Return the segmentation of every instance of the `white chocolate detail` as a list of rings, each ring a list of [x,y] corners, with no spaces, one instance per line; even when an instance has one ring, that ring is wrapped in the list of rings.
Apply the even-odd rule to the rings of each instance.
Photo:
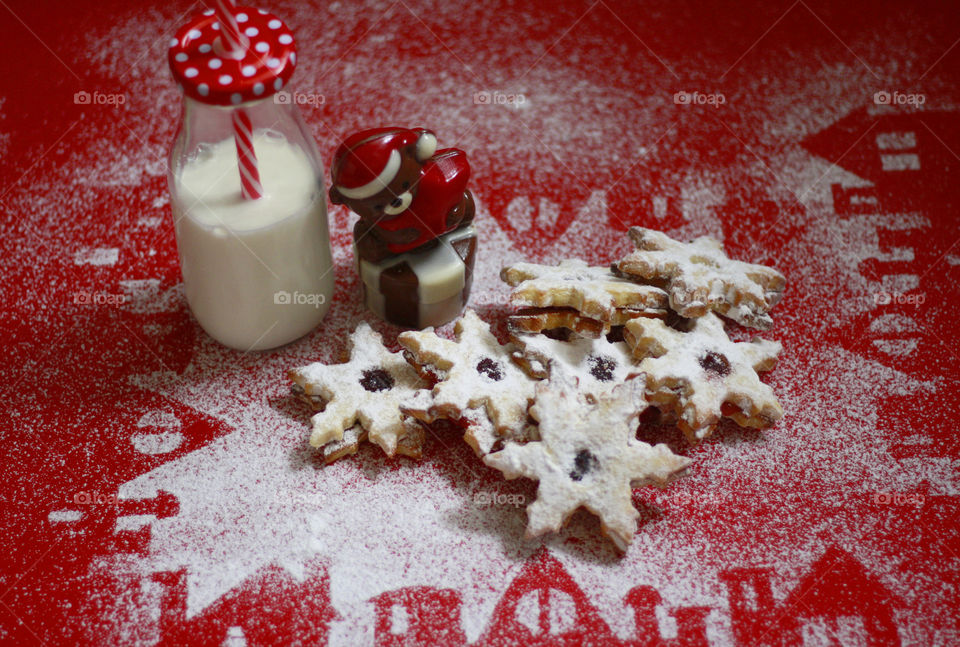
[[[437,147],[437,139],[435,135],[429,132],[423,132],[418,138],[416,146],[416,157],[418,161],[423,162],[430,158],[435,154]]]
[[[384,213],[391,216],[397,215],[407,210],[412,202],[413,197],[411,193],[407,191],[396,197],[401,203],[395,207],[392,203],[384,208]]]
[[[366,291],[365,304],[381,318],[385,318],[386,308],[385,297],[380,291],[380,278],[383,273],[398,264],[406,262],[417,277],[418,283],[419,318],[422,326],[440,325],[456,317],[463,308],[462,294],[466,284],[466,265],[452,245],[458,242],[476,236],[476,228],[471,225],[440,236],[438,245],[428,251],[403,253],[375,263],[361,259],[354,248],[358,271]]]
[[[339,193],[346,198],[360,200],[368,198],[384,190],[396,176],[399,171],[401,163],[401,157],[399,151],[392,150],[387,163],[378,176],[363,186],[354,188],[349,188],[341,186],[336,187]]]

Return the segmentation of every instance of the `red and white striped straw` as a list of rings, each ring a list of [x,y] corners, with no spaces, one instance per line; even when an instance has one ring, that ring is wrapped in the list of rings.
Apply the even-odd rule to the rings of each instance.
[[[233,125],[238,158],[242,194],[244,199],[258,199],[262,197],[263,191],[258,169],[258,164],[253,145],[252,123],[248,114],[243,108],[236,108],[233,112]]]
[[[243,108],[236,108],[233,112],[232,118],[241,184],[241,191],[244,199],[258,199],[262,197],[263,191],[258,168],[258,163],[253,145],[253,137],[252,124],[249,116]],[[240,58],[249,47],[249,42],[241,31],[234,12],[235,5],[234,0],[214,0],[215,10],[221,26],[220,30],[222,38],[221,44],[226,54]]]
[[[225,53],[235,57],[239,57],[249,48],[249,42],[241,31],[234,12],[235,5],[234,0],[214,0],[215,10],[221,26],[222,44]]]

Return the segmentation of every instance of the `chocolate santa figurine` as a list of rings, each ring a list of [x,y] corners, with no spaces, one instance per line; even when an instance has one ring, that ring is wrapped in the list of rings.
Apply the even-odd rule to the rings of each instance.
[[[441,325],[458,316],[467,302],[476,252],[476,232],[472,222],[475,212],[473,197],[466,187],[470,172],[465,152],[452,148],[436,151],[437,137],[429,130],[392,127],[366,130],[350,135],[336,151],[331,168],[333,186],[330,191],[331,203],[345,205],[361,217],[354,227],[354,249],[367,307],[389,322],[403,327],[418,328]]]

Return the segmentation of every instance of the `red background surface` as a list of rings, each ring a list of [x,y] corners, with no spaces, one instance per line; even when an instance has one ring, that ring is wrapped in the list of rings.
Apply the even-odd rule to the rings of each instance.
[[[275,353],[240,355],[210,345],[183,302],[163,164],[178,118],[178,95],[163,63],[168,36],[199,5],[106,2],[11,2],[0,7],[0,208],[2,212],[3,447],[0,536],[0,640],[5,644],[220,644],[229,636],[250,644],[325,643],[432,644],[803,644],[958,644],[957,435],[960,339],[954,320],[960,277],[958,67],[960,26],[951,3],[615,3],[483,4],[455,7],[420,2],[270,5],[297,33],[301,60],[292,87],[323,96],[323,104],[302,107],[326,160],[347,132],[374,125],[428,126],[469,153],[486,240],[473,304],[491,321],[503,314],[506,291],[492,278],[504,259],[558,260],[574,254],[602,264],[626,251],[625,225],[644,224],[685,236],[710,233],[723,238],[731,255],[776,265],[791,281],[769,337],[785,342],[781,365],[769,376],[789,415],[762,435],[724,426],[711,441],[691,449],[667,430],[651,431],[698,461],[692,476],[665,493],[636,491],[643,519],[631,554],[618,559],[587,515],[578,515],[563,533],[542,543],[522,541],[523,512],[512,507],[490,513],[498,573],[439,581],[425,569],[355,606],[333,603],[340,582],[365,576],[336,565],[336,546],[314,546],[297,576],[268,558],[200,603],[188,602],[193,566],[152,560],[170,546],[158,530],[178,527],[197,546],[212,546],[238,522],[191,512],[193,503],[170,491],[112,502],[123,486],[258,427],[228,421],[234,395],[287,411],[291,433],[278,439],[320,487],[328,476],[303,449],[307,414],[284,396],[283,367],[339,354],[347,332],[364,315],[349,260],[347,214],[332,210],[338,265],[336,302],[326,322],[311,336]],[[335,470],[427,470],[456,495],[471,450],[447,437],[430,442],[423,467],[389,461],[368,447]],[[158,412],[177,421],[181,442],[166,453],[140,453],[133,440]],[[724,96],[723,106],[675,104],[679,90]],[[148,386],[157,374],[188,381],[202,396]],[[520,105],[475,104],[478,91],[524,96]],[[74,103],[77,91],[124,97],[122,105]],[[398,558],[438,559],[411,540],[396,547]],[[873,100],[875,91],[897,92],[914,103],[883,107]],[[517,620],[522,598],[534,602],[534,623]],[[394,607],[406,608],[406,635],[390,624]],[[90,303],[89,295],[127,295],[121,305]],[[141,526],[116,525],[130,515],[149,515]],[[498,487],[498,475],[485,470],[479,483]],[[554,627],[557,594],[568,602]],[[510,491],[533,495],[533,485],[516,483]],[[479,611],[464,602],[475,595],[487,600]],[[465,631],[461,613],[475,618]]]

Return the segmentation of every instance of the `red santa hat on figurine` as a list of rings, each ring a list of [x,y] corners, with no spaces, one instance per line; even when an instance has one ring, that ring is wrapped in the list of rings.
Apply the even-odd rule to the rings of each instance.
[[[404,154],[411,154],[421,164],[433,156],[437,146],[437,137],[427,129],[387,128],[376,128],[355,133],[344,141],[335,153],[331,171],[336,190],[347,200],[364,200],[386,189],[399,173]]]

